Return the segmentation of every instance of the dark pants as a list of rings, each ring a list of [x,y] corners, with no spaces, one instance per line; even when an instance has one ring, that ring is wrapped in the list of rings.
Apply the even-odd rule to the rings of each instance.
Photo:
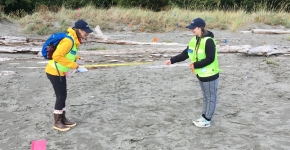
[[[47,78],[49,79],[52,84],[54,91],[55,91],[56,99],[55,105],[54,109],[57,110],[63,110],[61,109],[65,108],[65,103],[67,96],[67,91],[66,76],[61,76],[61,80],[63,81],[60,81],[60,77],[58,76],[51,75],[46,73],[47,74]]]
[[[201,89],[202,89],[203,95],[203,104],[202,115],[206,120],[210,121],[212,118],[214,114],[216,107],[217,99],[217,95],[218,83],[219,79],[218,79],[211,81],[207,82],[203,82],[199,81]]]

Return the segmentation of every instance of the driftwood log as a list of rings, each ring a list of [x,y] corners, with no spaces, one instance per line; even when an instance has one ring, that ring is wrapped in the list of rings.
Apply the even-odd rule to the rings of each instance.
[[[0,45],[10,46],[25,45],[32,45],[30,46],[37,45],[42,45],[44,43],[45,39],[35,39],[22,37],[8,36],[0,36]]]
[[[286,30],[276,29],[270,29],[272,30],[268,29],[254,29],[253,28],[252,33],[257,34],[290,34],[290,30]]]
[[[12,46],[14,47],[6,46],[0,46],[0,53],[23,53],[27,52],[28,53],[32,53],[36,54],[41,51],[42,48],[38,46],[33,47],[31,46]]]
[[[246,54],[251,55],[264,56],[268,56],[266,57],[273,55],[275,55],[290,54],[290,46],[283,46],[267,45],[263,45],[265,46],[260,46],[252,48],[247,51],[246,50]]]

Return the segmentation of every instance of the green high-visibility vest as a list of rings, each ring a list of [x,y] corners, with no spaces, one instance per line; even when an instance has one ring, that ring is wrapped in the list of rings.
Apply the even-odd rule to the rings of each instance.
[[[70,53],[68,53],[64,56],[71,61],[73,61],[74,62],[76,58],[78,51],[78,50],[75,43],[76,43],[75,41],[73,42],[74,44],[72,48],[69,52]],[[56,68],[55,64],[56,66],[57,64],[57,69],[63,72],[66,72],[70,70],[70,68],[68,67],[66,67],[58,63],[55,63],[54,60],[49,60],[48,64],[49,63],[53,68]],[[68,36],[71,36],[69,33]],[[72,39],[74,40],[73,36]]]
[[[188,51],[188,55],[192,63],[199,61],[206,58],[205,48],[206,42],[206,40],[210,38],[211,37],[207,37],[201,38],[201,40],[199,46],[199,47],[196,52],[197,42],[196,36],[190,40],[189,45]],[[212,76],[216,74],[220,71],[218,64],[217,52],[217,48],[215,48],[215,57],[214,61],[210,64],[202,68],[195,68],[194,72],[200,77],[207,77]],[[212,38],[211,38],[214,42],[215,45],[216,43],[216,41]]]

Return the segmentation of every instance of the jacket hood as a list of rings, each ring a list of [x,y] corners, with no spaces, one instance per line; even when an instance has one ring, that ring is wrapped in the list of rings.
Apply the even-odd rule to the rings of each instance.
[[[71,29],[73,28],[68,28],[67,31],[69,33],[69,35],[70,33],[73,38],[77,47],[81,46],[80,45],[80,42],[75,31],[76,30]]]
[[[201,37],[209,37],[214,38],[214,34],[210,31],[205,31],[204,35]]]

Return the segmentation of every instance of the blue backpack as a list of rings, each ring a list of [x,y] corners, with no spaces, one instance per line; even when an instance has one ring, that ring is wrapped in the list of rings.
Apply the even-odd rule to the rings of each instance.
[[[53,33],[45,42],[42,48],[42,55],[45,59],[52,60],[52,56],[56,48],[60,41],[64,38],[68,38],[72,40],[74,46],[74,41],[71,36],[68,36],[67,33],[61,32],[57,33]]]

